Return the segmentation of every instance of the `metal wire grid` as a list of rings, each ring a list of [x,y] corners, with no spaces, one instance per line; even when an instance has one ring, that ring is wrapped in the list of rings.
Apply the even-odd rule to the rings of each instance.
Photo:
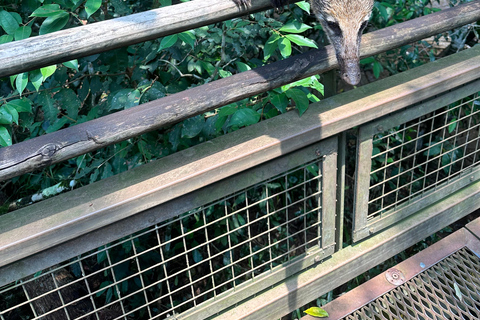
[[[368,207],[368,219],[381,217],[397,209],[400,205],[434,191],[439,187],[449,183],[469,169],[478,165],[480,158],[479,142],[480,108],[480,101],[477,94],[456,103],[435,111],[427,116],[421,117],[390,130],[375,135],[373,139],[372,168],[370,175],[370,183]]]
[[[240,286],[244,286],[269,271],[303,254],[311,248],[322,247],[321,219],[322,161],[318,160],[292,170],[225,198],[151,227],[76,258],[0,288],[0,316],[1,320],[16,319],[149,319],[170,318],[201,303],[229,293]]]
[[[441,261],[400,286],[380,297],[344,318],[345,320],[412,319],[420,320],[433,319],[439,320],[452,319],[460,319],[471,320],[480,318],[480,258],[467,248],[465,247]]]

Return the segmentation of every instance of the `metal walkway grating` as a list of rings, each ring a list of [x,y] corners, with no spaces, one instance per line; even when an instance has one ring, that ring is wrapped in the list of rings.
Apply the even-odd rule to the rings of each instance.
[[[434,319],[438,320],[449,319],[480,319],[480,259],[466,247],[462,249],[400,286],[344,318],[345,320],[390,319]]]
[[[480,234],[480,220],[479,218],[462,229],[396,266],[390,269],[328,304],[324,307],[330,316],[325,319],[364,320],[377,320],[390,319],[443,320],[448,319],[469,320],[480,319],[480,242],[477,238]],[[303,320],[313,319],[306,315]]]

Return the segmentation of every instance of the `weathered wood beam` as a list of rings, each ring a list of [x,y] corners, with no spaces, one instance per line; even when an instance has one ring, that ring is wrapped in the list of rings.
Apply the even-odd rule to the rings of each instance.
[[[221,21],[230,19],[272,7],[269,0],[255,0],[249,8],[238,7],[230,0],[206,0],[204,1],[193,1],[99,22],[73,28],[0,45],[0,78],[94,54],[150,40]]]
[[[337,66],[334,51],[330,45],[285,60],[219,80],[126,110],[39,137],[8,147],[0,149],[0,181],[84,154],[101,148],[180,121],[216,108],[306,77],[330,70]],[[362,57],[373,55],[401,46],[450,29],[480,20],[480,0],[456,7],[364,35],[362,42]]]

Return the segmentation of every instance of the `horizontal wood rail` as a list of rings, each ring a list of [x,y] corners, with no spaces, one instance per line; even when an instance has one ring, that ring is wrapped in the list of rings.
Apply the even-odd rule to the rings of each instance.
[[[270,0],[255,0],[249,8],[238,7],[230,0],[204,0],[202,1],[193,1],[135,14],[60,31],[0,45],[0,78],[94,54],[150,40],[221,21],[230,19],[264,9],[271,8]]]
[[[437,95],[451,89],[478,79],[480,72],[480,46],[419,67],[411,71],[395,75],[377,83],[373,83],[352,91],[332,97],[311,105],[303,117],[291,112],[217,138],[123,173],[38,203],[34,206],[23,208],[1,217],[0,230],[0,266],[6,265],[123,220],[211,184],[260,164],[305,147],[344,131]],[[168,211],[162,217],[168,219]]]
[[[126,110],[39,137],[8,147],[0,149],[0,181],[16,176],[96,150],[101,148],[177,122],[253,95],[261,93],[297,80],[333,69],[337,64],[332,46],[327,46],[285,60],[219,80]],[[380,53],[460,26],[480,20],[480,1],[475,1],[367,34],[363,37],[361,56],[365,57]],[[184,3],[202,3],[202,1]],[[220,3],[226,2],[215,0]]]

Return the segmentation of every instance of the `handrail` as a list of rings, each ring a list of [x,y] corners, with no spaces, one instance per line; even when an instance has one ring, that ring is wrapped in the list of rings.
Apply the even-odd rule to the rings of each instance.
[[[352,91],[332,97],[311,105],[302,118],[291,112],[201,144],[131,170],[16,211],[1,217],[0,232],[0,266],[9,264],[31,255],[147,210],[257,165],[261,164],[380,117],[477,79],[480,72],[480,45],[432,63],[421,66],[412,71],[395,75],[377,83],[373,83]]]
[[[194,1],[147,11],[118,18],[90,24],[35,37],[0,45],[0,78],[94,54],[176,33],[240,16],[271,7],[270,0],[255,0],[249,8],[238,7],[230,0],[209,0],[207,1]]]
[[[168,125],[222,106],[312,75],[327,71],[336,67],[335,53],[330,45],[318,50],[313,50],[285,60],[219,80],[126,110],[39,137],[8,147],[0,149],[0,181],[78,156]],[[480,20],[480,1],[475,1],[367,34],[363,37],[361,55],[366,57],[443,32],[447,30]]]

